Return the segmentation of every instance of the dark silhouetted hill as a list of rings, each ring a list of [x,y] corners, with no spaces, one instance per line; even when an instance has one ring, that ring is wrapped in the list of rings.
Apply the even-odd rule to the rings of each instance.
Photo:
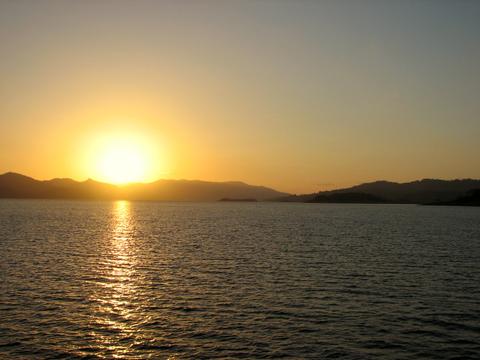
[[[38,198],[61,199],[118,199],[141,200],[176,201],[216,201],[222,198],[251,198],[262,200],[288,195],[266,187],[249,185],[241,182],[212,182],[193,180],[160,180],[152,183],[132,184],[120,186],[98,182],[90,179],[83,182],[78,182],[71,179],[55,179],[44,181],[40,181],[23,175],[9,172],[0,176],[0,198]]]
[[[252,198],[260,200],[264,200],[278,196],[275,194],[286,194],[266,187],[249,185],[242,182],[212,182],[196,180],[161,180],[148,184],[133,184],[125,187],[124,192],[127,199],[149,200],[153,199],[157,200],[180,201],[216,201],[222,198]]]
[[[459,197],[455,200],[439,202],[435,202],[427,204],[428,205],[436,205],[459,206],[480,206],[480,189],[476,189],[469,191],[466,195]]]
[[[308,202],[320,195],[324,196],[328,195],[346,193],[360,193],[367,194],[381,198],[388,202],[399,203],[413,203],[420,204],[455,200],[469,191],[480,187],[480,180],[468,179],[447,180],[427,179],[405,183],[400,183],[385,181],[379,181],[362,184],[347,188],[302,195],[292,195],[276,199],[279,201]]]
[[[386,203],[390,202],[383,198],[374,195],[363,193],[346,192],[344,193],[320,194],[315,196],[314,198],[307,202],[314,203]]]

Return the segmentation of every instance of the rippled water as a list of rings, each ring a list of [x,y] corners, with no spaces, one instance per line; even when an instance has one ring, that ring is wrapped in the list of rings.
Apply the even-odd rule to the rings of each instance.
[[[431,359],[480,359],[480,208],[428,207],[401,205],[358,205],[247,203],[167,203],[16,200],[0,200],[0,358],[153,358],[157,359],[262,358]]]

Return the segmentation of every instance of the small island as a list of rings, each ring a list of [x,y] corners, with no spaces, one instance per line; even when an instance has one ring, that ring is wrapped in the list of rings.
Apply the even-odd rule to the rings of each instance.
[[[257,202],[257,199],[251,198],[223,198],[218,201],[225,202]]]
[[[381,197],[365,193],[345,192],[346,193],[341,193],[325,194],[327,195],[320,194],[309,200],[306,202],[313,203],[354,203],[371,204],[375,204],[388,203],[389,201]]]

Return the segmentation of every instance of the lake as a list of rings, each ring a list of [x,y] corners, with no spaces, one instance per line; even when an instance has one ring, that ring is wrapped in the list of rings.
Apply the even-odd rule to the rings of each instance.
[[[241,358],[340,359],[480,359],[480,208],[397,205],[300,204],[296,203],[200,203],[110,202],[38,200],[0,200],[0,358],[15,359],[81,358],[182,359]]]

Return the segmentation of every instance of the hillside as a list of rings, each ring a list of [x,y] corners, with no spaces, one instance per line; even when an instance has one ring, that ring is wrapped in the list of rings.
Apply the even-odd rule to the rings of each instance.
[[[454,200],[448,201],[430,203],[430,204],[427,205],[437,205],[458,206],[480,206],[480,189],[475,189],[470,191],[465,195],[460,197]]]
[[[173,201],[217,201],[223,198],[248,198],[263,200],[288,195],[266,187],[249,185],[241,182],[212,182],[193,180],[160,180],[152,183],[142,184],[132,184],[120,186],[98,182],[90,179],[82,182],[78,182],[71,179],[56,179],[41,181],[19,174],[10,172],[0,175],[0,198],[38,198],[61,199],[117,199],[140,200]]]
[[[452,201],[472,190],[480,187],[480,180],[468,179],[445,180],[431,179],[424,179],[422,180],[404,183],[400,183],[385,181],[379,181],[362,184],[347,188],[302,195],[291,195],[277,199],[278,201],[295,202],[309,202],[320,195],[325,196],[343,193],[360,193],[367,194],[386,200],[384,201],[399,203],[429,203],[447,201]]]

